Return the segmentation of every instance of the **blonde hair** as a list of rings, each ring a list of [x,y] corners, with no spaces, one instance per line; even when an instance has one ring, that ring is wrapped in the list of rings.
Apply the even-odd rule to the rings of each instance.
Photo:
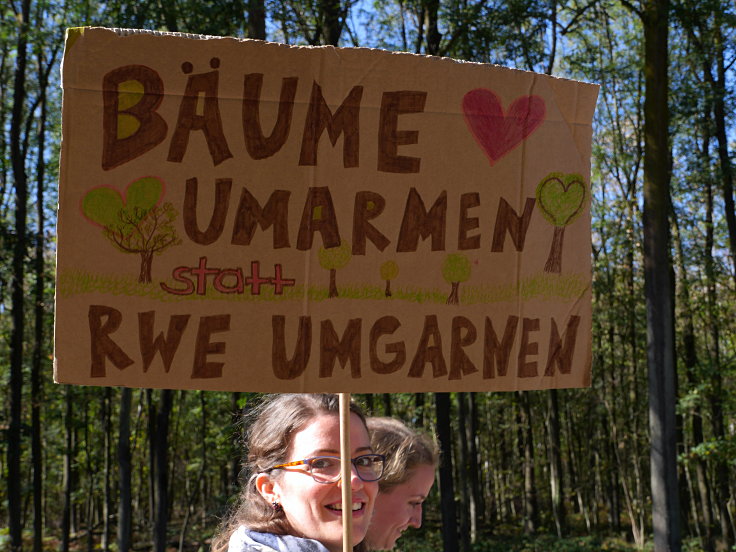
[[[211,552],[226,552],[232,534],[242,525],[253,531],[282,535],[295,534],[287,520],[283,509],[276,508],[265,500],[256,488],[255,481],[258,475],[273,466],[286,461],[293,435],[302,429],[312,420],[323,414],[339,414],[339,405],[338,396],[334,394],[275,394],[266,396],[259,405],[246,415],[246,427],[249,427],[247,439],[247,459],[244,465],[248,478],[240,493],[237,502],[221,524],[212,542]],[[358,416],[365,425],[365,417],[359,406],[351,401],[350,411]]]
[[[385,492],[396,486],[404,483],[411,478],[414,468],[421,465],[429,465],[436,467],[439,461],[439,450],[437,444],[429,435],[413,430],[400,421],[390,417],[372,417],[367,420],[372,446],[375,453],[386,455],[386,462],[383,476],[379,483],[379,492]]]

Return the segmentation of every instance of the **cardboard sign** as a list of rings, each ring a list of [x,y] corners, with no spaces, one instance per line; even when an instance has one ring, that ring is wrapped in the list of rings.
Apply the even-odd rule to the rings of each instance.
[[[489,65],[364,49],[292,47],[250,40],[87,28],[68,31],[63,66],[63,134],[59,196],[55,350],[55,377],[57,382],[120,386],[265,391],[391,392],[520,390],[589,385],[591,361],[591,277],[590,172],[591,124],[598,86]]]

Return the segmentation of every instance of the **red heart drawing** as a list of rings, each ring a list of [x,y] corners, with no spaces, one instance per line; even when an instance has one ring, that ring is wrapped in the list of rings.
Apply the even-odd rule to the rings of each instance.
[[[534,95],[518,97],[504,114],[500,98],[492,91],[487,89],[479,88],[466,93],[463,98],[462,105],[465,121],[474,137],[483,149],[492,165],[518,145],[542,123],[545,117],[546,110],[543,98]]]

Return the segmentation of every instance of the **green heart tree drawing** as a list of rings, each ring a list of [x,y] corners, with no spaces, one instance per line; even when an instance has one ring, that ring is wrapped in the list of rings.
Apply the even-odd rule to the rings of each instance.
[[[544,268],[545,272],[560,273],[565,227],[572,223],[583,212],[587,193],[585,182],[582,176],[574,173],[566,174],[555,172],[546,176],[538,185],[536,191],[537,202],[545,219],[554,226],[553,238],[549,254]]]
[[[139,283],[150,283],[152,279],[152,264],[154,255],[160,255],[164,250],[181,243],[174,226],[178,213],[171,203],[159,204],[164,194],[164,183],[156,177],[143,177],[129,184],[123,197],[116,188],[104,186],[94,187],[86,193],[81,202],[81,210],[84,217],[91,223],[102,228],[104,236],[121,252],[140,255]]]

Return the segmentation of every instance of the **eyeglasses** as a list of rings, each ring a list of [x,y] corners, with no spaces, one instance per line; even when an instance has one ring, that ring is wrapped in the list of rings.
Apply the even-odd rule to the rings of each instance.
[[[280,469],[302,465],[306,465],[306,470],[316,482],[326,484],[338,481],[341,476],[341,458],[332,456],[319,456],[277,465],[264,471],[269,472],[276,469]],[[385,456],[378,454],[366,454],[350,459],[359,478],[365,482],[371,482],[379,480],[383,474],[385,462]]]

